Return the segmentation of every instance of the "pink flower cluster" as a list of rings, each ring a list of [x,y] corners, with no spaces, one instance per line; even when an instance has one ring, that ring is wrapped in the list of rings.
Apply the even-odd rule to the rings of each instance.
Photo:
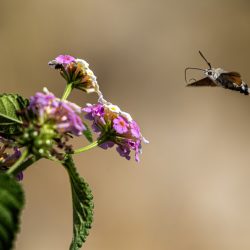
[[[97,83],[97,79],[92,70],[89,69],[89,65],[85,60],[81,59],[74,58],[73,56],[67,55],[60,55],[53,60],[49,62],[49,66],[51,66],[51,67],[59,70],[62,76],[66,79],[67,83],[72,83],[74,84],[74,88],[77,88],[89,93],[98,91],[99,87]]]
[[[45,93],[37,92],[34,97],[33,95],[30,99],[29,109],[33,111],[33,113],[37,115],[38,121],[42,124],[46,122],[54,124],[58,132],[62,134],[68,132],[73,134],[77,136],[81,135],[84,130],[86,129],[79,115],[81,112],[81,108],[75,104],[71,102],[67,101],[62,101],[56,98],[51,92],[45,91]]]
[[[139,154],[140,156],[142,145],[141,147],[142,141],[147,142],[141,133],[138,124],[131,118],[129,114],[121,111],[118,107],[111,104],[101,103],[93,105],[89,104],[82,110],[86,112],[85,118],[93,122],[92,127],[95,132],[99,133],[99,140],[104,142],[99,146],[105,149],[112,147],[116,144],[117,145],[116,149],[119,154],[129,160],[131,151],[135,151],[135,160],[139,163]]]

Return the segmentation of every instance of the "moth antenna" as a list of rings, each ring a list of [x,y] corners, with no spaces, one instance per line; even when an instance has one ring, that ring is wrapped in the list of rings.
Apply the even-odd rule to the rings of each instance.
[[[200,68],[188,67],[186,68],[185,69],[185,79],[186,83],[188,83],[187,78],[187,71],[191,69],[196,70],[200,70],[204,72],[205,72],[205,70]],[[193,78],[189,80],[189,83],[192,79],[196,80]]]
[[[204,59],[207,64],[208,64],[210,70],[212,68],[211,65],[204,56],[200,50],[199,53],[203,59]]]

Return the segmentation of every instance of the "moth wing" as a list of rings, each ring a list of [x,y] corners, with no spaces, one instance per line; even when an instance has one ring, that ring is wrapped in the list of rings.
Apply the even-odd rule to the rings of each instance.
[[[233,83],[237,86],[241,86],[242,82],[241,75],[237,72],[229,72],[225,73],[222,73],[221,76],[228,81]]]
[[[232,72],[234,71],[226,73],[236,77],[241,77],[240,73],[236,72]]]
[[[196,81],[186,85],[188,87],[204,87],[209,86],[214,87],[218,86],[209,78],[207,77],[205,78],[204,78],[200,80]]]

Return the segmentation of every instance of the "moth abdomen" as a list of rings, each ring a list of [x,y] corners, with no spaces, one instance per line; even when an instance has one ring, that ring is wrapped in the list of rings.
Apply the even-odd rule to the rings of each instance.
[[[240,86],[238,86],[235,84],[223,74],[221,74],[216,80],[219,84],[220,85],[225,88],[234,89],[240,88]]]

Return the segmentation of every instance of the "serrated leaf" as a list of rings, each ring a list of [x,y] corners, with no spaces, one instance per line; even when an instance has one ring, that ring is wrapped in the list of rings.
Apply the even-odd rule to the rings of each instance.
[[[22,97],[18,95],[8,94],[4,94],[0,95],[0,133],[9,135],[10,134],[15,134],[19,132],[19,128],[22,123],[23,123],[21,117],[16,113],[19,111],[25,108],[28,104],[28,100],[27,100]]]
[[[86,138],[89,142],[93,142],[93,140],[92,133],[90,129],[86,123],[84,123],[85,128],[86,126],[86,131],[85,129],[83,133]]]
[[[19,229],[19,221],[20,213],[24,205],[24,194],[21,185],[12,177],[6,174],[0,174],[0,250],[8,250],[12,249],[15,237]]]
[[[81,176],[80,178],[71,155],[66,155],[65,159],[63,164],[67,170],[70,180],[72,193],[73,211],[73,238],[70,246],[70,250],[77,250],[81,248],[87,237],[89,233],[89,230],[93,221],[93,211],[94,207],[93,200],[93,196],[89,186]]]

